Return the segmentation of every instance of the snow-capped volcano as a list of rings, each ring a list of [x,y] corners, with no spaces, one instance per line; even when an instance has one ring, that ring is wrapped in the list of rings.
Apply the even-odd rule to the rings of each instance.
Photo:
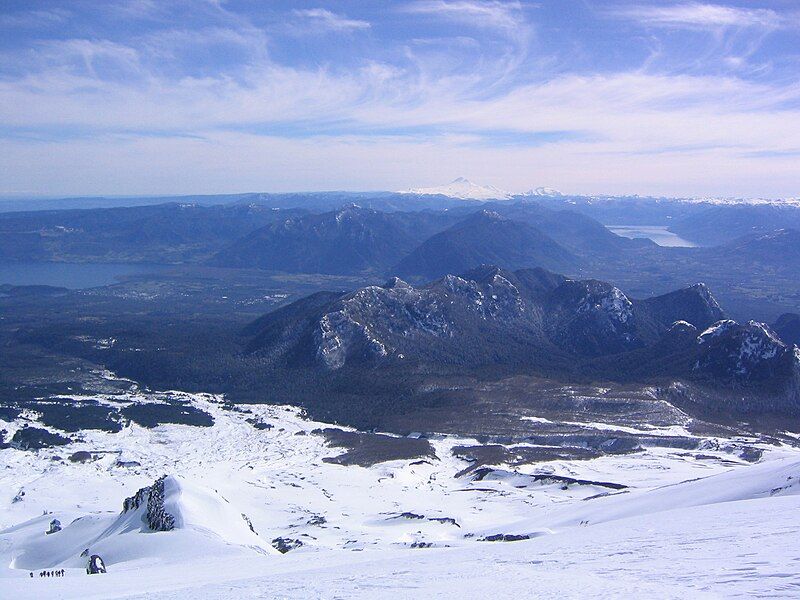
[[[488,200],[502,200],[511,198],[513,194],[492,186],[485,186],[474,183],[464,177],[460,177],[446,185],[423,188],[413,188],[399,192],[404,193],[423,195],[442,195],[454,198],[479,201]]]
[[[558,190],[552,188],[546,187],[537,187],[530,190],[521,195],[526,196],[537,196],[560,197],[564,195],[564,194]]]

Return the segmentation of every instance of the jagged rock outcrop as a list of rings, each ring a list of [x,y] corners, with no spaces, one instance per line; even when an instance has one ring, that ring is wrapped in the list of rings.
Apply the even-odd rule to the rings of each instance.
[[[728,382],[738,388],[745,388],[758,392],[760,398],[750,399],[743,408],[747,411],[765,410],[796,413],[800,412],[800,348],[783,342],[769,326],[753,321],[743,324],[728,320],[721,320],[701,333],[696,340],[698,357],[693,369],[704,376]]]
[[[639,347],[644,344],[638,331],[633,302],[619,289],[607,283],[593,280],[583,281],[570,281],[565,282],[551,294],[546,306],[547,317],[544,321],[549,338],[562,348],[572,353],[588,356],[595,356],[621,352]]]
[[[93,555],[88,559],[86,570],[87,574],[102,574],[107,572],[103,559],[98,555]]]
[[[145,520],[149,528],[153,531],[169,531],[175,528],[175,517],[166,511],[164,505],[164,483],[166,479],[166,474],[155,481],[153,485],[139,489],[134,496],[125,499],[123,505],[123,513],[138,509],[142,506],[146,504]]]
[[[415,287],[396,277],[383,286],[370,286],[335,297],[314,295],[264,318],[252,328],[257,334],[250,350],[269,357],[281,355],[288,361],[313,357],[313,363],[333,371],[349,364],[420,361],[470,365],[489,364],[523,364],[571,355],[587,357],[603,356],[636,349],[658,340],[686,310],[688,323],[703,328],[721,316],[721,310],[705,286],[700,285],[665,296],[643,301],[632,300],[612,284],[594,280],[574,280],[539,269],[526,269],[513,272],[493,266],[483,266],[460,275],[448,275],[425,286]]]
[[[483,537],[479,539],[479,541],[500,542],[509,542],[522,541],[530,539],[530,535],[526,534],[494,534]]]
[[[753,321],[743,324],[730,320],[721,320],[705,330],[697,337],[697,343],[700,349],[700,354],[695,370],[710,373],[718,377],[754,381],[766,379],[777,369],[781,368],[786,359],[794,359],[793,349],[782,342],[767,325]]]
[[[61,531],[62,529],[61,522],[57,519],[52,519],[49,525],[49,528],[46,534],[53,534]]]
[[[295,549],[302,547],[303,545],[302,541],[295,539],[280,537],[278,537],[272,540],[272,546],[276,549],[283,554]]]
[[[553,378],[586,377],[588,373],[597,380],[626,381],[687,381],[703,386],[703,404],[715,404],[733,389],[744,391],[736,405],[728,403],[726,410],[749,413],[757,406],[776,412],[800,411],[800,378],[795,351],[765,325],[752,322],[744,325],[725,320],[722,310],[704,283],[645,300],[631,298],[614,285],[596,280],[575,280],[540,269],[524,269],[512,272],[488,264],[459,275],[448,275],[421,287],[394,277],[384,286],[371,286],[344,294],[317,294],[280,309],[255,322],[246,332],[253,337],[247,349],[268,363],[286,369],[304,369],[309,377],[328,376],[355,393],[350,377],[361,377],[359,386],[372,389],[368,372],[379,365],[405,386],[414,378],[463,370],[468,372],[533,374]],[[406,394],[430,398],[435,386],[424,385],[404,390]]]

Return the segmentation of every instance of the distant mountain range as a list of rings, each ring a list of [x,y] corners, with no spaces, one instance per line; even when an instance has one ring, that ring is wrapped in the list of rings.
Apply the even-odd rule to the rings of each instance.
[[[412,212],[386,213],[351,205],[332,212],[296,216],[278,220],[254,231],[220,251],[210,262],[219,266],[269,269],[277,271],[334,274],[348,274],[366,272],[382,273],[428,237],[453,223],[454,218],[445,213]]]
[[[463,272],[478,264],[486,263],[501,264],[510,269],[516,269],[528,266],[538,266],[558,270],[570,270],[577,265],[578,259],[573,254],[536,228],[526,223],[505,218],[495,211],[482,210],[442,232],[430,237],[404,258],[392,271],[402,276],[419,276],[429,278],[439,277],[449,273]]]
[[[312,194],[244,195],[221,205],[177,203],[120,208],[0,213],[0,263],[49,261],[72,262],[190,264],[296,273],[369,277],[378,281],[396,274],[415,283],[466,270],[480,264],[497,264],[508,269],[543,267],[578,278],[594,278],[612,281],[642,297],[661,294],[699,280],[711,282],[733,316],[771,321],[786,312],[800,312],[800,279],[800,209],[794,207],[715,205],[655,199],[590,200],[544,192],[502,201],[470,201],[438,196],[408,194],[335,192]],[[660,222],[694,239],[706,235],[722,244],[695,248],[663,248],[646,239],[633,240],[617,236],[591,215],[597,213],[607,220],[627,218],[631,221]],[[748,234],[730,239],[733,231]]]
[[[305,213],[303,209],[280,211],[257,205],[230,205],[204,206],[192,204],[160,204],[162,205],[101,209],[0,213],[0,262],[18,261],[109,262],[141,262],[164,263],[197,262],[208,259],[215,250],[257,228],[273,221]]]
[[[793,413],[800,412],[800,350],[779,339],[769,326],[753,322],[742,325],[724,318],[724,313],[706,286],[701,284],[645,300],[634,300],[611,284],[594,280],[575,280],[540,269],[510,271],[486,265],[458,276],[449,275],[417,288],[395,277],[383,286],[370,286],[345,294],[320,293],[268,314],[247,328],[248,351],[278,369],[330,372],[370,370],[380,366],[384,373],[434,373],[455,368],[507,370],[565,378],[590,376],[602,379],[643,381],[676,378],[715,390],[737,388],[736,403],[727,409],[739,414],[757,408]]]
[[[654,245],[646,240],[631,240],[617,236],[589,217],[570,211],[554,211],[529,201],[510,203],[490,203],[481,208],[455,208],[448,211],[427,211],[386,213],[354,205],[322,214],[302,214],[285,219],[278,219],[223,248],[210,262],[218,267],[255,268],[292,272],[338,274],[370,273],[432,279],[448,273],[461,272],[480,264],[500,264],[507,268],[541,267],[571,273],[580,272],[588,257],[614,257],[626,252]]]

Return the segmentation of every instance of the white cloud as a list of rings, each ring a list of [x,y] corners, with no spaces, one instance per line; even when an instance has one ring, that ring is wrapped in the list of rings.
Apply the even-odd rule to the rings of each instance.
[[[476,66],[480,69],[480,81],[474,82],[486,92],[507,84],[515,78],[529,56],[534,29],[526,17],[520,3],[515,1],[504,2],[489,0],[417,0],[398,8],[402,13],[440,19],[444,21],[481,30],[480,39],[476,40],[456,34],[448,38],[429,39],[428,49],[423,44],[426,40],[416,40],[416,48],[408,50],[409,57],[429,82],[453,77],[457,73],[437,73],[431,69],[441,64],[465,65],[465,41],[472,42],[468,52],[475,52],[476,60],[459,73],[456,85],[469,84]],[[449,45],[449,50],[443,50]]]
[[[0,15],[0,26],[9,27],[46,27],[55,25],[66,21],[70,15],[68,11],[58,8],[47,10],[35,10],[27,11],[9,12]]]
[[[691,2],[666,6],[650,5],[636,6],[618,11],[614,14],[656,26],[682,28],[717,28],[721,27],[778,29],[786,24],[786,19],[773,10],[760,8],[742,8],[713,4]]]
[[[271,65],[259,66],[241,83],[228,78],[165,80],[150,77],[146,86],[126,81],[107,82],[55,72],[28,78],[24,84],[0,82],[0,122],[22,128],[55,126],[97,128],[92,138],[43,141],[3,140],[2,189],[31,189],[34,184],[56,193],[79,193],[81,184],[96,186],[84,193],[145,193],[237,189],[401,188],[448,173],[466,170],[496,185],[514,189],[541,182],[568,190],[739,195],[796,195],[798,180],[793,149],[800,148],[800,87],[748,83],[737,78],[649,75],[634,72],[595,76],[563,75],[520,87],[488,99],[470,94],[471,86],[412,85],[408,74],[377,64],[352,72],[304,71]],[[579,131],[587,135],[537,147],[496,147],[480,143],[482,132]],[[272,134],[269,123],[305,122],[307,133],[295,138],[292,133]],[[312,135],[325,122],[343,122],[354,134]],[[399,131],[394,135],[369,134],[371,129]],[[180,188],[195,179],[198,187]],[[772,158],[752,159],[762,153]]]
[[[338,68],[280,64],[270,57],[270,38],[262,29],[226,16],[223,24],[181,29],[161,28],[129,39],[68,39],[34,43],[16,53],[4,52],[0,61],[13,67],[0,81],[0,121],[8,135],[0,140],[0,189],[37,189],[44,193],[171,193],[244,189],[403,188],[467,173],[500,187],[520,190],[538,184],[579,191],[709,194],[797,195],[799,183],[794,152],[800,145],[800,83],[784,80],[754,82],[740,78],[633,69],[586,75],[537,68],[525,58],[525,36],[531,27],[518,3],[424,0],[402,7],[407,14],[434,15],[455,23],[471,23],[470,38],[445,36],[403,44]],[[172,66],[199,50],[235,58],[218,70],[191,76]],[[295,18],[324,23],[353,21],[320,8],[296,12]],[[576,132],[540,147],[524,145],[526,133]],[[490,145],[492,131],[520,139],[521,143]],[[696,24],[702,19],[696,12],[668,17]],[[367,22],[362,25],[338,25],[338,31],[366,30]],[[734,18],[703,15],[721,26]],[[668,19],[664,12],[646,18]]]
[[[525,26],[521,13],[521,5],[517,2],[484,1],[476,0],[419,0],[402,7],[404,12],[415,14],[434,15],[457,22],[469,24],[476,27],[500,29],[510,31],[521,29]]]
[[[313,8],[311,9],[300,9],[293,11],[296,16],[301,17],[307,20],[317,28],[331,31],[346,32],[357,30],[362,30],[370,28],[370,23],[363,20],[351,19],[335,13],[323,8]]]

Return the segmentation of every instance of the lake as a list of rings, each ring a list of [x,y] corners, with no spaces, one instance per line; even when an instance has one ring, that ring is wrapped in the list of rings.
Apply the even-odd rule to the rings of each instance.
[[[619,236],[633,239],[638,238],[643,238],[650,239],[659,246],[670,247],[695,247],[698,245],[683,238],[672,232],[668,231],[667,226],[618,225],[608,225],[607,228],[614,233]]]
[[[45,285],[61,287],[72,289],[81,289],[101,286],[117,283],[121,277],[160,272],[171,267],[163,265],[144,264],[97,263],[14,263],[0,264],[0,284],[23,285]]]

